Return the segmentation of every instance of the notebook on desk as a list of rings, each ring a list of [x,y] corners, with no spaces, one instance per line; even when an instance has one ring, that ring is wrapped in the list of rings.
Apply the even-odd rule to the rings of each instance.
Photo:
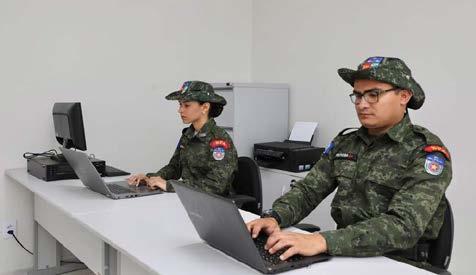
[[[220,196],[207,193],[187,186],[177,181],[171,181],[174,188],[186,210],[188,215],[200,237],[211,246],[248,265],[264,273],[277,273],[299,268],[318,262],[327,260],[331,257],[326,254],[308,257],[296,255],[285,261],[280,260],[279,257],[284,251],[279,251],[271,256],[263,247],[268,237],[264,234],[260,235],[257,239],[253,240],[236,206],[229,200]]]
[[[113,199],[121,199],[137,197],[158,194],[163,192],[160,190],[152,190],[145,186],[130,186],[126,180],[107,183],[102,179],[100,175],[92,164],[87,155],[84,153],[63,148],[59,148],[69,164],[83,183],[86,186],[92,190]]]

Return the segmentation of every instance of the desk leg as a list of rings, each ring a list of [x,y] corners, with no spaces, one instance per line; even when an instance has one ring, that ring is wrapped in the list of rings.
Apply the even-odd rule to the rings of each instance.
[[[140,265],[137,262],[126,255],[122,254],[123,253],[118,252],[118,263],[119,271],[118,275],[126,275],[130,274],[139,275],[152,275],[152,274],[156,275],[158,273],[157,272]],[[199,271],[196,272],[199,273]],[[226,274],[226,272],[223,273]]]
[[[55,244],[53,249],[48,249],[48,241],[49,240],[43,240],[42,246],[47,248],[43,252],[47,255],[46,259],[49,254],[54,254],[56,266],[50,267],[50,265],[44,263],[45,261],[40,261],[40,234],[44,235],[48,234],[35,220],[34,225],[34,266],[33,270],[28,272],[28,275],[46,275],[61,274],[87,268],[84,264],[78,263],[72,263],[61,265],[61,253],[63,248],[61,244],[55,240],[54,241]],[[45,239],[50,239],[46,237]],[[50,244],[49,248],[51,248]]]
[[[38,252],[39,251],[38,242],[39,244],[38,238],[39,238],[38,234],[39,226],[37,222],[35,220],[34,223],[34,251],[33,249],[34,257],[34,264],[33,269],[38,271],[39,267]]]
[[[104,274],[107,275],[118,275],[118,254],[117,250],[116,250],[108,244],[104,242],[104,257],[105,267]]]

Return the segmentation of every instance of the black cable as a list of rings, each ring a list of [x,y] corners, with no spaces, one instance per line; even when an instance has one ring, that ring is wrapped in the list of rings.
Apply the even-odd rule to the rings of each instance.
[[[23,154],[23,158],[28,159],[28,160],[31,159],[42,156],[45,157],[51,157],[59,155],[55,149],[52,149],[41,153],[39,153],[26,152]]]
[[[24,247],[24,246],[18,239],[14,233],[14,231],[13,230],[9,230],[7,233],[13,236],[14,238],[21,247],[25,250],[32,255],[34,254],[31,251]],[[84,264],[83,262],[77,261],[72,261],[62,260],[61,263],[72,264]]]
[[[32,255],[34,254],[29,250],[25,248],[21,242],[17,239],[16,235],[15,235],[13,230],[9,230],[7,233],[13,236],[19,245],[25,250]]]

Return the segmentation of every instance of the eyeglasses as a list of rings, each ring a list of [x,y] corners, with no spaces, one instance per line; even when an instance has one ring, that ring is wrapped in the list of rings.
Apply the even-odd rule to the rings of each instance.
[[[400,90],[400,88],[396,87],[385,90],[379,89],[378,88],[372,89],[365,91],[362,93],[357,92],[354,90],[349,96],[353,104],[358,104],[362,101],[362,97],[366,102],[370,103],[374,103],[378,102],[380,95],[390,91]]]

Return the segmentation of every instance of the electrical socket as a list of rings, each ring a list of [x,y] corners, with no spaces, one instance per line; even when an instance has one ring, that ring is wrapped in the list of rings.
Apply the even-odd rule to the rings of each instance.
[[[13,237],[13,235],[7,233],[8,231],[13,230],[13,231],[16,236],[16,220],[11,220],[7,221],[4,221],[2,225],[2,234],[4,239],[8,239]]]

